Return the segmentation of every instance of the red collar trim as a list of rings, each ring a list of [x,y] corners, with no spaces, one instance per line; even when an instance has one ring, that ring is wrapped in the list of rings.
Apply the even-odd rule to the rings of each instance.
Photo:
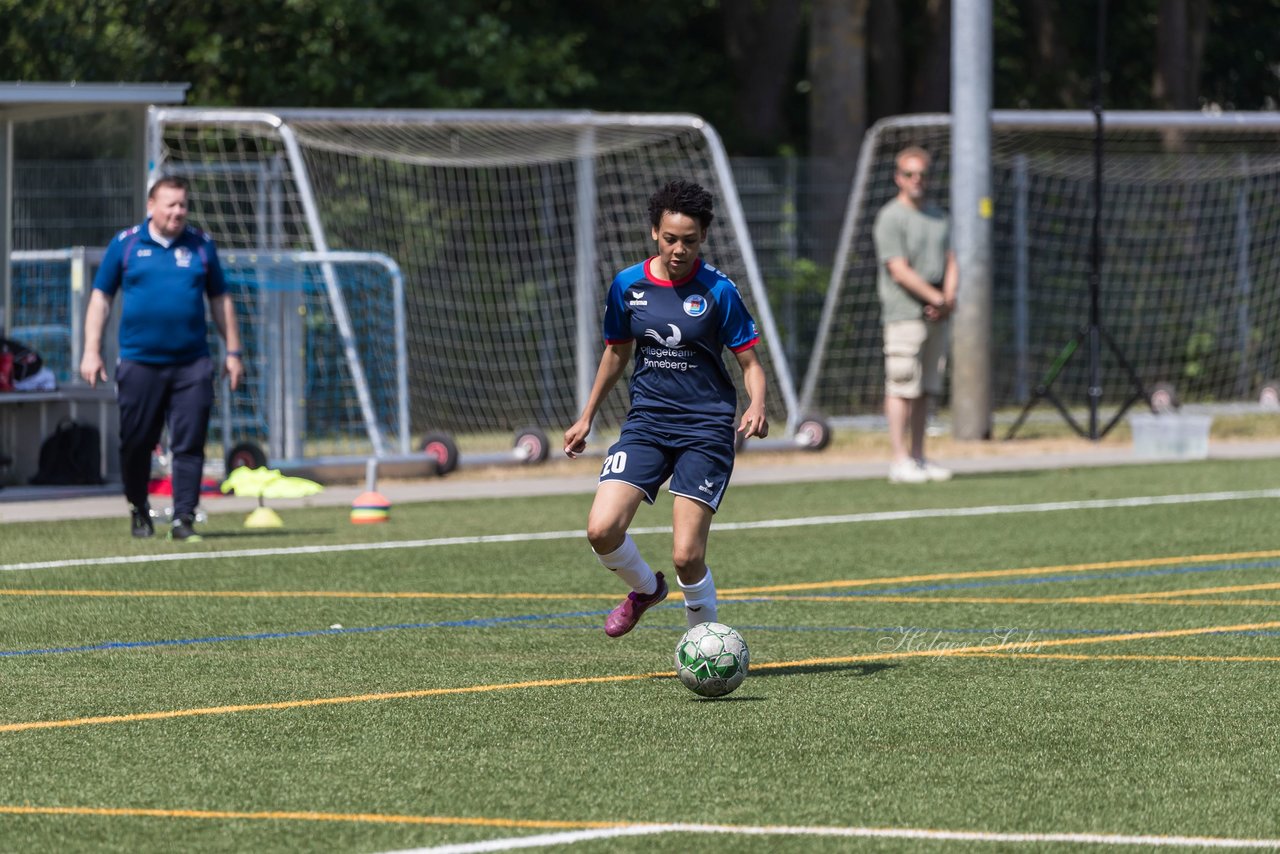
[[[662,287],[677,287],[686,284],[695,278],[702,267],[702,262],[700,258],[696,259],[695,263],[690,273],[684,277],[678,280],[668,281],[659,280],[652,275],[650,271],[650,263],[659,256],[652,256],[644,261],[644,273],[647,280],[653,284]]]

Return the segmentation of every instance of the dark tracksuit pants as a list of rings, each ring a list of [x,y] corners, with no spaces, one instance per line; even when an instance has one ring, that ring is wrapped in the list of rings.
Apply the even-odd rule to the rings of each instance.
[[[120,432],[120,461],[125,497],[133,507],[142,507],[147,503],[152,455],[167,421],[169,429],[174,517],[194,514],[199,499],[204,460],[204,449],[213,397],[212,359],[204,357],[193,362],[179,365],[159,365],[121,360],[116,371]]]

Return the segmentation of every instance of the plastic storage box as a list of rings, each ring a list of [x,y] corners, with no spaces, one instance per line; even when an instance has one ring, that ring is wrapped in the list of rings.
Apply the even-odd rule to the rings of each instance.
[[[1208,457],[1209,437],[1212,415],[1162,414],[1133,414],[1129,419],[1132,432],[1135,456],[1147,458],[1203,459]]]

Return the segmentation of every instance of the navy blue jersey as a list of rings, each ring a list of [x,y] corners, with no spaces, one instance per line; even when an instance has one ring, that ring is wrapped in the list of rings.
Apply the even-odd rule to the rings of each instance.
[[[655,425],[713,429],[719,435],[726,425],[732,429],[736,413],[736,389],[723,360],[722,349],[727,347],[736,354],[757,345],[759,338],[756,326],[733,282],[716,268],[699,260],[693,272],[679,281],[665,282],[649,276],[647,260],[621,271],[613,280],[607,299],[603,325],[606,344],[617,344],[635,341],[635,357],[630,386],[631,408],[627,422],[651,423]]]
[[[212,239],[201,230],[189,225],[167,246],[155,240],[149,232],[148,221],[119,233],[109,244],[93,284],[94,288],[112,297],[122,288],[123,296],[119,334],[120,357],[125,360],[156,364],[186,364],[208,355],[205,300],[225,294],[227,288]]]

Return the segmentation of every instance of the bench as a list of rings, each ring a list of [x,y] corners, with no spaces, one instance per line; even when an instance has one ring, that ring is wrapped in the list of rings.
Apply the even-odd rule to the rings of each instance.
[[[106,480],[118,479],[119,465],[118,413],[114,383],[93,388],[83,385],[74,385],[52,391],[0,392],[0,457],[12,458],[9,467],[0,470],[0,482],[7,484],[27,484],[38,468],[40,446],[64,417],[95,426],[99,430],[101,445],[101,475]]]

